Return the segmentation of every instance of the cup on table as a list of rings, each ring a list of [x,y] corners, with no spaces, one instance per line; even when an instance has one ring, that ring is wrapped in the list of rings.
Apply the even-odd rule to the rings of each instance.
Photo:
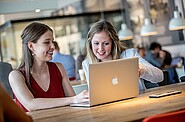
[[[80,79],[81,81],[85,81],[86,80],[85,75],[85,73],[83,69],[79,69],[79,73]]]

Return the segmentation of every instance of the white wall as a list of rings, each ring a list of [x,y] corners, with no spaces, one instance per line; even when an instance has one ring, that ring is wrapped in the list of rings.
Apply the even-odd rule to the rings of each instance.
[[[167,46],[162,46],[162,49],[169,51],[171,53],[172,57],[175,57],[180,56],[185,58],[185,44],[181,44],[177,45],[173,45]]]

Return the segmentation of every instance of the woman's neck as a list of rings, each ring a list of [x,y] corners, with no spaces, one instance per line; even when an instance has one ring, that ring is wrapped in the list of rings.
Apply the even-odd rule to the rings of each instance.
[[[33,74],[37,73],[35,74],[41,74],[47,71],[48,67],[46,62],[41,63],[35,62],[37,63],[33,63],[33,65],[31,69],[31,73],[35,73]]]

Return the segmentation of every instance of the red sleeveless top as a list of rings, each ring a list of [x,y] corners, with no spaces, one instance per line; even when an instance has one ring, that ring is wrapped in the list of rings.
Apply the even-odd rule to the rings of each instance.
[[[30,80],[31,86],[34,92],[35,93],[32,93],[35,99],[36,98],[58,98],[65,97],[64,91],[62,85],[62,76],[56,64],[52,62],[47,62],[49,70],[50,78],[50,84],[48,90],[46,92],[40,87],[30,73]],[[17,99],[15,95],[16,102],[18,105],[19,106],[26,112],[28,112],[28,111]],[[25,77],[25,72],[23,71],[21,71],[23,74]]]

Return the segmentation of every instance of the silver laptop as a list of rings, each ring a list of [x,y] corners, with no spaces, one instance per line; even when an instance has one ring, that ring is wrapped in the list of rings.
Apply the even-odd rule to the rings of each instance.
[[[89,94],[89,102],[87,103],[79,103],[71,104],[71,106],[75,106],[88,107],[103,104],[112,102],[126,99],[135,97],[139,95],[139,86],[138,79],[139,81],[138,70],[138,59],[139,58],[135,57],[133,58],[121,59],[117,60],[113,60],[94,64],[90,64],[89,69],[89,84],[88,88]]]

